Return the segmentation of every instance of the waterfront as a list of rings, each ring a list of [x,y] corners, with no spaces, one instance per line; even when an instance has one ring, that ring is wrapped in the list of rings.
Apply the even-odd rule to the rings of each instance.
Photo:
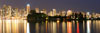
[[[38,23],[28,23],[27,20],[23,20],[17,19],[19,20],[0,20],[0,33],[99,33],[100,31],[99,32],[100,28],[100,25],[99,27],[100,23],[100,20],[93,20],[91,21],[92,20],[82,21],[68,21],[64,22],[66,21],[61,22],[57,21],[53,21],[47,22],[49,21]],[[33,20],[33,22],[34,22],[34,21]]]

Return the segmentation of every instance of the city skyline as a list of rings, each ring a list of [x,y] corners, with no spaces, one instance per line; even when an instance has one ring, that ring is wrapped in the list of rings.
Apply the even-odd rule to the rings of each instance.
[[[41,0],[43,1],[39,0],[16,0],[18,1],[14,0],[8,0],[10,1],[6,0],[0,0],[0,8],[5,4],[13,6],[11,7],[20,8],[25,8],[27,6],[25,5],[29,3],[31,7],[31,10],[37,8],[41,9],[39,10],[43,9],[47,9],[47,11],[51,11],[53,9],[57,9],[57,11],[66,10],[71,9],[72,10],[79,11],[83,11],[88,12],[86,11],[92,12],[93,9],[94,11],[95,12],[100,13],[99,11],[100,7],[98,6],[100,6],[99,2],[100,4],[99,0],[90,0],[92,1],[86,0]],[[16,7],[16,5],[17,5],[17,6]],[[84,6],[83,7],[83,5],[84,5]]]
[[[85,15],[81,17],[84,17],[86,15],[87,18],[93,18],[91,17],[96,18],[100,18],[100,14],[98,13],[93,13],[95,12],[92,13],[88,11],[86,12],[81,12],[83,11],[79,12],[73,12],[73,10],[66,10],[68,11],[63,10],[58,12],[57,11],[56,9],[51,9],[53,10],[49,12],[48,13],[46,9],[39,10],[39,8],[35,8],[35,10],[30,10],[30,4],[27,4],[25,9],[12,8],[12,6],[4,5],[3,4],[3,8],[0,9],[0,17],[8,18],[8,19],[13,17],[16,18],[22,18],[22,16],[24,20],[27,16],[32,14],[35,13],[40,15],[43,14],[50,16],[70,16],[81,15]],[[34,11],[36,12],[33,12]]]
[[[0,0],[0,33],[99,33],[100,31],[99,32],[100,28],[100,3],[99,5],[100,1],[100,0]]]

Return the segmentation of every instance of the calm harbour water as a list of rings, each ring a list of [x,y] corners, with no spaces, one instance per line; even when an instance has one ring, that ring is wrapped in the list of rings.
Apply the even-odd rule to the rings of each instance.
[[[67,21],[65,22],[66,21],[60,22],[59,21],[53,22],[55,21],[47,22],[49,21],[38,23],[28,23],[27,20],[0,20],[0,33],[100,33],[100,20],[94,20],[90,21],[92,20],[82,21]],[[34,21],[33,20],[33,22],[34,22]]]

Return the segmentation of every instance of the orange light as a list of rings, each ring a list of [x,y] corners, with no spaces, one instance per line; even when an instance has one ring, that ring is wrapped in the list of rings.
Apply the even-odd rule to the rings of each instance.
[[[67,33],[72,33],[72,23],[71,22],[67,22]]]

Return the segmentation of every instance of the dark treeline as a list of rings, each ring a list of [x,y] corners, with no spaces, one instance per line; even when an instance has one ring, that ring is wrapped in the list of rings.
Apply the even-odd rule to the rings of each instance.
[[[31,10],[27,17],[28,22],[33,21],[41,21],[46,20],[44,19],[48,16],[46,14],[40,13],[36,13],[36,11],[35,10]]]
[[[36,13],[36,11],[35,10],[31,10],[27,17],[28,22],[34,21],[34,22],[38,21],[39,22],[48,20],[49,21],[55,21],[60,20],[61,21],[66,20],[100,20],[100,18],[96,18],[96,19],[95,18],[91,18],[87,19],[86,15],[84,15],[80,12],[81,13],[73,13],[72,15],[68,16],[49,16],[43,13]],[[84,16],[84,17],[83,18],[83,16]],[[73,18],[74,18],[75,19],[73,19]]]

